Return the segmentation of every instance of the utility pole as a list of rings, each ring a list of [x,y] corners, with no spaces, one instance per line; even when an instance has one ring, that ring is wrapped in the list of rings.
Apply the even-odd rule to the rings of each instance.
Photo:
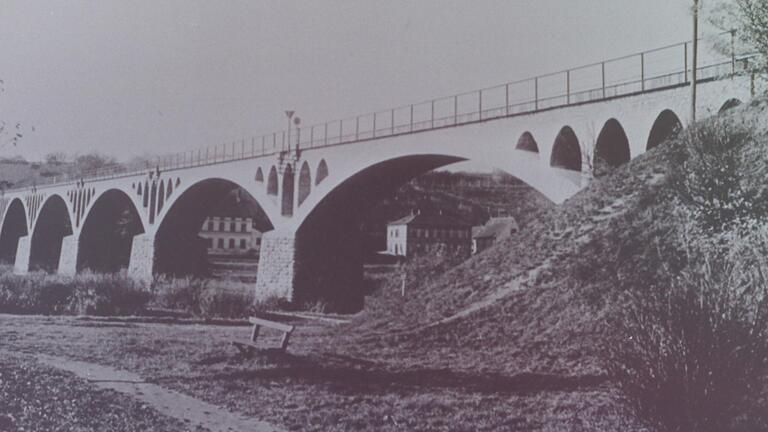
[[[698,24],[699,0],[693,0],[694,3],[693,8],[693,38],[692,45],[693,49],[692,60],[692,70],[691,93],[691,126],[695,128],[696,114],[697,84],[697,69],[698,61],[697,63],[698,49]]]

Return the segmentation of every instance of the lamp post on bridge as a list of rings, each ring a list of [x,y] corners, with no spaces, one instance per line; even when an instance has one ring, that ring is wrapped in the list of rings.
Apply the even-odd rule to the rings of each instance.
[[[693,0],[693,35],[692,46],[693,50],[692,59],[692,70],[691,93],[691,126],[695,128],[696,114],[697,84],[697,71],[698,49],[698,24],[699,0]]]
[[[291,121],[295,111],[291,110],[286,110],[285,113],[288,119],[287,140],[286,138],[287,144],[287,149],[289,153],[290,151],[290,143]]]

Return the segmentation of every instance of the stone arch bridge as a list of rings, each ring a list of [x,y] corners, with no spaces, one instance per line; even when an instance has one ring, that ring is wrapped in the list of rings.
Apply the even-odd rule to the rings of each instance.
[[[125,267],[132,278],[148,279],[159,273],[183,274],[198,264],[192,251],[200,245],[195,240],[212,201],[235,189],[241,189],[257,202],[274,229],[264,234],[256,286],[257,294],[303,301],[327,297],[358,299],[362,270],[357,224],[365,210],[412,178],[439,167],[467,160],[506,170],[559,204],[588,183],[587,167],[596,162],[617,166],[657,145],[688,123],[691,72],[687,60],[688,43],[670,47],[686,55],[679,68],[651,74],[653,51],[639,54],[639,76],[629,79],[610,79],[610,61],[536,78],[293,131],[293,138],[281,133],[167,157],[152,166],[133,171],[124,167],[55,183],[4,192],[0,199],[0,261],[11,263],[19,274],[38,269],[70,275],[89,269],[111,273]],[[701,67],[697,110],[702,117],[726,109],[750,98],[755,93],[755,77],[746,71],[749,59],[733,57]],[[598,69],[596,81],[578,81],[579,72]]]

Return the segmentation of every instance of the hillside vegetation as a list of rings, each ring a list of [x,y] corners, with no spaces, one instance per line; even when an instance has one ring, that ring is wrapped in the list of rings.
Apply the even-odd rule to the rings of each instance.
[[[689,322],[676,322],[674,315],[653,328],[657,331],[683,324],[682,343],[703,344],[697,337],[732,343],[730,338],[746,321],[766,316],[765,281],[760,274],[745,282],[753,268],[762,269],[758,260],[732,273],[728,281],[717,275],[733,265],[727,252],[766,245],[763,239],[753,243],[754,233],[764,228],[765,214],[758,203],[764,201],[764,181],[768,166],[767,117],[768,99],[759,97],[747,105],[702,123],[702,131],[724,126],[736,131],[746,131],[750,142],[735,158],[744,163],[739,181],[752,189],[737,198],[747,200],[746,213],[755,217],[745,222],[734,218],[732,226],[721,226],[718,235],[707,230],[694,206],[685,204],[679,191],[679,173],[689,173],[691,159],[680,160],[689,151],[684,133],[601,178],[560,206],[537,214],[519,234],[453,268],[450,261],[431,257],[410,263],[379,281],[380,289],[368,299],[365,311],[332,342],[353,355],[417,367],[508,374],[532,373],[565,378],[603,377],[608,380],[605,395],[585,405],[584,418],[603,418],[607,422],[586,430],[622,430],[629,412],[642,413],[646,406],[636,402],[612,370],[614,347],[620,346],[630,329],[628,322],[660,300],[679,301],[664,296],[689,278],[703,288],[689,292],[703,297],[689,304],[705,306],[705,285],[712,285],[714,296],[736,282],[756,292],[744,310],[728,310],[731,328],[722,329],[704,310],[700,328],[714,328],[712,335],[699,335]],[[706,416],[706,403],[679,414],[687,420],[698,415],[713,425],[678,430],[765,430],[767,409],[764,392],[762,397],[739,395],[715,405],[713,417],[734,405],[739,414],[727,414],[728,428]],[[733,354],[749,347],[754,373],[764,377],[768,350],[759,345],[742,346],[716,360],[718,345],[709,346],[714,353],[693,361],[704,370],[722,359],[723,381],[741,379],[739,375],[727,376],[743,357]],[[637,420],[634,424],[675,430],[664,421],[675,422],[657,412]],[[762,377],[748,387],[761,393]],[[761,414],[744,417],[754,403]],[[676,398],[687,402],[695,400],[695,388],[690,395]],[[756,322],[753,332],[765,331],[765,323]],[[682,391],[683,381],[668,389]],[[752,341],[758,334],[738,334]],[[705,272],[711,279],[694,278]],[[404,279],[406,295],[400,295]]]

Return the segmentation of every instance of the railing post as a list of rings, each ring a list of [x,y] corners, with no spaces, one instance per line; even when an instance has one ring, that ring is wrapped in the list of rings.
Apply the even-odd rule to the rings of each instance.
[[[535,102],[535,109],[533,110],[537,111],[538,109],[538,77],[536,77],[534,78]]]
[[[510,111],[509,107],[510,103],[509,96],[509,83],[505,84],[505,116],[509,116]]]
[[[310,148],[314,146],[314,125],[312,125],[310,129],[310,141],[309,146]]]
[[[435,115],[434,109],[435,105],[435,101],[433,99],[431,102],[431,112],[430,129],[434,129],[434,123]]]
[[[688,42],[684,42],[684,82],[687,83],[688,81]]]
[[[410,106],[410,132],[413,132],[414,122],[414,107],[412,103]]]
[[[640,53],[641,73],[641,91],[645,91],[645,81],[644,60],[645,58],[644,53]]]
[[[359,139],[359,121],[360,117],[358,115],[356,118],[356,124],[355,137],[355,141],[358,141]]]
[[[478,100],[478,106],[479,110],[478,112],[479,116],[479,120],[482,120],[482,97],[483,91],[482,89],[477,93],[479,93]]]
[[[273,132],[273,151],[277,150],[276,147],[276,132]]]
[[[735,75],[736,71],[736,66],[735,45],[735,32],[736,32],[733,28],[730,32],[731,38],[731,57],[732,71],[732,75]]]
[[[374,112],[373,115],[373,128],[372,137],[375,138],[376,138],[376,112]]]
[[[605,62],[602,62],[601,65],[602,86],[602,98],[605,99],[606,97],[606,85],[605,66]]]
[[[454,125],[457,125],[458,123],[458,95],[455,95],[454,98]]]
[[[328,144],[328,123],[327,121],[324,125],[324,145],[327,146]]]
[[[262,148],[261,155],[263,156],[265,153],[266,135],[263,135],[262,138]]]
[[[566,75],[567,95],[567,105],[571,104],[570,103],[570,70],[566,70]]]
[[[343,119],[338,122],[340,123],[339,130],[339,142],[340,144],[343,140]]]
[[[394,109],[391,109],[391,114],[390,118],[391,122],[391,135],[394,135],[395,131],[395,120]]]
[[[245,142],[243,138],[241,141],[241,158],[244,158],[245,156]]]

